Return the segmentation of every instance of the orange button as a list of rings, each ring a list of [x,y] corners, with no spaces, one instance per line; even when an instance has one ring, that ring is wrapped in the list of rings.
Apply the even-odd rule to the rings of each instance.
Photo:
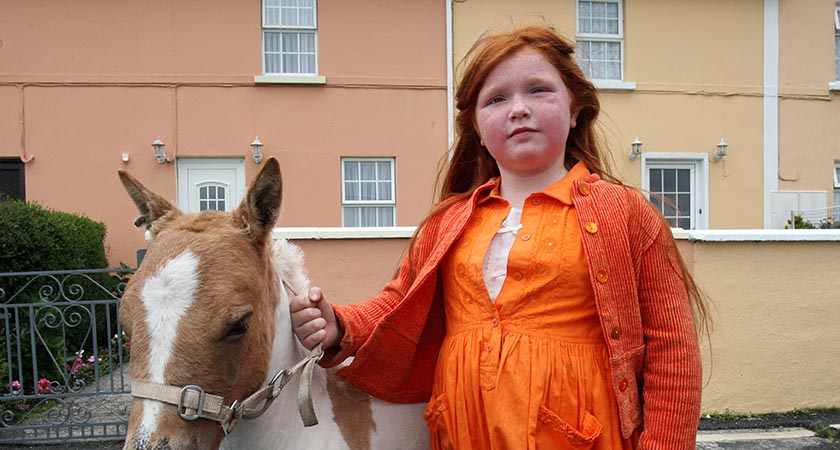
[[[622,379],[619,384],[619,390],[622,392],[624,392],[627,388],[629,384],[627,380],[628,379]]]
[[[487,343],[485,346],[485,350],[488,352],[492,351],[493,346],[492,345],[491,343]]]
[[[518,272],[514,273],[514,279],[518,281],[522,279],[523,278],[523,274],[521,272]]]
[[[470,296],[467,296],[466,298],[466,302],[469,303],[471,303],[472,300]]]
[[[540,205],[542,203],[542,199],[538,197],[532,199],[532,203],[535,205]]]
[[[596,279],[601,283],[606,283],[608,277],[605,271],[598,271],[596,274]]]
[[[499,322],[497,318],[493,318],[490,323],[492,327],[497,327]]]
[[[621,332],[619,328],[618,327],[614,327],[611,331],[610,336],[612,339],[617,340],[621,337]]]
[[[587,222],[585,226],[586,231],[592,234],[596,233],[598,230],[598,225],[594,222]]]
[[[546,243],[546,246],[549,247],[553,247],[555,244],[556,243],[552,240],[548,240]]]
[[[527,234],[527,233],[523,235],[521,239],[524,241],[527,241],[531,239],[531,234]]]
[[[578,186],[578,191],[583,195],[589,195],[591,191],[590,192],[590,187],[587,183],[583,183]]]

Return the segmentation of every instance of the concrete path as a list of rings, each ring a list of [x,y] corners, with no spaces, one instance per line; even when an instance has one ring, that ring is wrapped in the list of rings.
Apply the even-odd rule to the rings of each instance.
[[[697,450],[840,450],[840,443],[831,441],[824,438],[816,437],[814,433],[808,430],[800,428],[786,428],[782,429],[758,430],[734,430],[702,431],[698,433]]]

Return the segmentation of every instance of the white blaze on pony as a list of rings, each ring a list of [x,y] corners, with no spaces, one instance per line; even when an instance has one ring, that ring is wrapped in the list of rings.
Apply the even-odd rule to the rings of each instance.
[[[282,193],[279,164],[271,157],[251,184],[241,205],[231,213],[211,211],[186,215],[121,170],[120,178],[141,213],[135,224],[146,227],[150,242],[143,264],[129,282],[121,304],[121,324],[132,340],[131,377],[135,387],[142,384],[165,387],[200,386],[206,393],[223,397],[224,406],[239,402],[260,389],[278,371],[292,367],[309,353],[293,337],[289,314],[289,299],[282,282],[298,293],[308,289],[301,251],[283,240],[274,243],[269,235],[278,215]],[[218,423],[207,419],[185,421],[175,405],[136,397],[133,402],[125,446],[125,450],[229,449],[428,449],[428,430],[422,418],[424,404],[396,405],[372,399],[335,377],[334,372],[317,367],[312,380],[312,398],[320,424],[304,429],[297,408],[298,377],[293,377],[264,414],[253,420],[241,420],[226,439]]]

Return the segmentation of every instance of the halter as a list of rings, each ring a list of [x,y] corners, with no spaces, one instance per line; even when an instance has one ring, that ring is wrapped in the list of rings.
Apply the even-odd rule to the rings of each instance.
[[[268,408],[293,376],[302,368],[301,379],[298,391],[298,407],[304,426],[308,427],[318,424],[312,400],[311,386],[314,367],[324,354],[321,342],[310,352],[310,354],[290,368],[277,371],[268,384],[243,400],[236,400],[229,406],[224,404],[224,397],[207,393],[198,385],[188,385],[181,387],[144,381],[132,381],[131,393],[133,397],[156,401],[177,406],[179,415],[183,420],[190,421],[206,419],[218,422],[226,436],[231,432],[239,419],[254,419],[262,415]],[[285,286],[294,296],[294,291]]]

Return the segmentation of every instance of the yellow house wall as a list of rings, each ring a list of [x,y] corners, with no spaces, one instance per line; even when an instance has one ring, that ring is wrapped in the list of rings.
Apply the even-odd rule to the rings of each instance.
[[[835,322],[840,315],[835,268],[840,255],[840,241],[802,242],[706,242],[678,238],[677,243],[686,263],[710,301],[713,325],[711,335],[701,343],[704,377],[702,410],[707,413],[728,411],[762,413],[812,407],[840,407],[840,395],[834,374],[840,373],[840,347],[834,345],[840,338],[840,330]],[[332,239],[314,240],[304,239],[293,241],[303,248],[313,285],[321,287],[330,300],[341,304],[359,302],[379,292],[384,283],[393,276],[408,239]],[[281,227],[277,234],[284,235]]]
[[[639,186],[641,182],[641,160],[630,161],[627,154],[636,135],[643,143],[643,153],[703,153],[711,155],[722,137],[728,142],[730,155],[721,163],[708,165],[710,228],[761,228],[763,224],[763,174],[761,161],[763,157],[762,100],[763,66],[763,0],[731,2],[722,0],[705,2],[660,0],[638,1],[624,1],[625,81],[636,82],[636,89],[629,91],[600,90],[602,113],[600,124],[606,145],[611,153],[614,171],[626,183]],[[512,24],[545,23],[552,25],[563,35],[571,39],[575,37],[575,0],[547,1],[530,0],[515,2],[500,1],[458,2],[454,3],[454,61],[460,61],[474,41],[487,30],[509,29]]]

